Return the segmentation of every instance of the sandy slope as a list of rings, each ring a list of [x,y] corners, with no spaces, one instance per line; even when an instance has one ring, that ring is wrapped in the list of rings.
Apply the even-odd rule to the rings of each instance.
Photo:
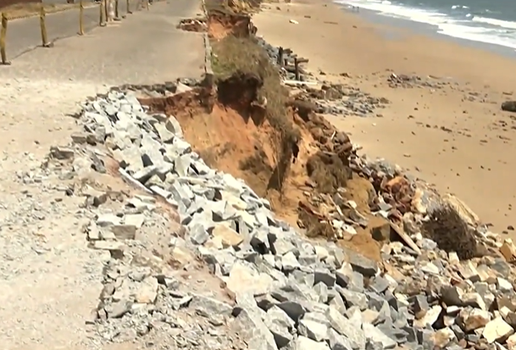
[[[309,69],[315,72],[322,70],[329,79],[343,79],[346,83],[355,85],[374,96],[388,98],[392,103],[381,112],[382,118],[330,117],[333,123],[351,134],[354,142],[361,144],[368,155],[383,157],[406,168],[412,173],[434,184],[441,190],[456,194],[468,204],[485,222],[494,224],[494,230],[500,232],[516,224],[510,209],[516,194],[516,183],[513,179],[516,166],[516,145],[514,141],[516,116],[500,111],[500,103],[508,98],[514,88],[513,73],[516,69],[516,61],[472,48],[459,46],[447,40],[439,40],[412,34],[400,29],[374,25],[351,13],[323,0],[305,0],[291,4],[268,4],[266,9],[254,18],[259,34],[272,44],[291,48],[300,55],[310,59]],[[408,89],[388,87],[387,78],[390,74],[388,69],[400,74],[416,74],[422,77],[432,76],[435,81],[448,82],[442,90],[428,87]],[[337,78],[343,72],[348,73],[352,78]],[[299,24],[290,24],[289,19],[297,20]]]

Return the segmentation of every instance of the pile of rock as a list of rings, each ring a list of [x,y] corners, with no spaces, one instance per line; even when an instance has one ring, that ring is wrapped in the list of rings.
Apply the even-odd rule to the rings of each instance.
[[[143,337],[152,346],[155,333],[168,334],[168,344],[187,348],[240,349],[371,349],[496,348],[515,348],[516,297],[511,266],[502,258],[489,256],[461,262],[454,253],[441,252],[433,242],[421,236],[416,220],[410,221],[404,217],[407,232],[397,241],[385,241],[382,264],[327,242],[310,243],[289,226],[274,217],[267,200],[258,197],[247,185],[231,176],[209,168],[183,138],[180,125],[173,117],[160,114],[148,115],[133,94],[113,90],[107,95],[85,103],[81,119],[86,133],[80,137],[76,134],[74,147],[52,152],[53,158],[66,159],[74,154],[89,155],[93,168],[99,168],[98,155],[109,154],[118,161],[120,175],[150,194],[133,196],[120,208],[98,213],[86,229],[92,247],[109,251],[111,257],[106,264],[104,286],[94,323],[102,336],[107,340],[120,341]],[[141,255],[154,236],[156,209],[160,201],[175,208],[185,229],[163,234],[162,252]],[[197,257],[208,265],[212,275],[202,275],[203,284],[193,286],[181,276],[196,271]],[[104,194],[89,195],[88,204],[101,208],[106,205]],[[219,291],[225,290],[230,297],[222,298]],[[217,284],[215,277],[222,281],[222,289]],[[388,227],[389,238],[395,237]],[[158,202],[150,193],[162,199]]]
[[[481,224],[477,215],[463,202],[458,198],[450,194],[442,196],[431,186],[424,181],[404,172],[399,166],[390,164],[383,159],[370,159],[366,155],[358,156],[353,151],[349,161],[352,169],[371,181],[376,191],[376,200],[372,202],[371,211],[377,211],[379,215],[398,223],[404,221],[403,225],[406,229],[415,225],[405,222],[407,217],[419,225],[427,218],[427,214],[431,213],[444,205],[453,208],[458,214],[462,222],[471,227],[479,243],[490,249],[500,250],[505,245],[512,246],[512,242],[503,239],[498,235],[489,231],[487,227]],[[421,228],[419,226],[415,229],[411,229],[412,234]]]
[[[318,107],[318,113],[327,114],[364,117],[375,116],[382,116],[375,110],[385,108],[389,101],[385,98],[379,98],[372,96],[368,93],[361,91],[360,88],[350,86],[343,84],[336,84],[328,82],[322,82],[321,89],[313,89],[307,88],[306,90],[309,97]]]
[[[408,88],[423,87],[427,88],[440,89],[445,86],[451,84],[447,81],[441,81],[436,78],[430,77],[425,79],[418,76],[414,75],[399,74],[391,73],[387,79],[388,83],[391,88]]]
[[[157,98],[170,96],[185,92],[189,90],[189,88],[199,86],[199,81],[195,79],[188,78],[184,78],[174,82],[167,82],[158,84],[142,85],[126,84],[116,88],[115,89],[119,91],[132,91],[138,94],[138,96]]]

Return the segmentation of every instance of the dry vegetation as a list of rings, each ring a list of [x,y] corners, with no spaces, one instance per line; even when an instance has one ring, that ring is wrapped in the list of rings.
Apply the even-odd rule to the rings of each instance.
[[[307,173],[316,185],[319,192],[322,193],[334,193],[337,188],[346,187],[347,181],[351,175],[351,171],[335,153],[330,153],[318,152],[309,159],[307,163]]]
[[[263,1],[261,0],[206,0],[205,3],[206,8],[209,14],[214,11],[219,11],[233,15],[247,14],[254,12],[258,10],[260,5]]]
[[[468,226],[461,218],[457,211],[447,205],[443,206],[433,211],[430,215],[429,220],[423,223],[423,233],[429,238],[436,242],[440,248],[448,252],[455,251],[461,260],[472,258],[480,254],[475,237],[473,229]]]

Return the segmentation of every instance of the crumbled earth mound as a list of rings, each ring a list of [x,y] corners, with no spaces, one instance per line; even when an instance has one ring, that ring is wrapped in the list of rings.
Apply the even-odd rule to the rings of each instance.
[[[293,225],[305,229],[308,236],[337,240],[343,245],[376,260],[380,260],[379,245],[370,235],[371,226],[382,226],[388,221],[372,216],[369,209],[370,196],[374,191],[370,181],[352,173],[348,163],[352,147],[346,134],[335,130],[325,119],[304,108],[304,101],[289,101],[284,123],[289,123],[298,133],[294,142],[282,136],[282,130],[265,116],[267,107],[258,102],[258,91],[264,82],[259,77],[248,74],[238,73],[219,83],[216,103],[210,112],[201,105],[199,96],[203,94],[201,87],[182,94],[177,94],[169,98],[140,99],[142,103],[150,107],[151,111],[173,115],[180,122],[186,139],[202,157],[208,165],[243,179],[260,196],[267,198],[278,216]],[[332,218],[340,212],[351,216],[355,209],[347,207],[346,201],[359,202],[355,218],[364,214],[365,226],[347,235],[340,229],[336,229]],[[342,200],[338,207],[331,197],[343,188],[348,188],[340,196]],[[371,218],[371,225],[366,224]]]
[[[380,260],[379,244],[371,237],[369,221],[377,227],[387,223],[386,219],[374,217],[367,205],[353,209],[355,198],[368,197],[371,185],[368,180],[352,173],[349,162],[352,151],[351,142],[345,133],[339,132],[324,118],[314,113],[316,107],[311,102],[288,97],[288,92],[280,86],[278,73],[253,37],[255,30],[249,16],[234,8],[215,9],[208,2],[208,32],[214,43],[214,57],[216,69],[220,70],[213,108],[206,109],[202,101],[207,94],[205,89],[200,87],[183,94],[177,94],[171,98],[159,98],[140,100],[144,105],[150,106],[151,111],[174,116],[182,126],[186,139],[202,157],[208,165],[243,179],[258,195],[268,199],[278,216],[293,225],[306,230],[307,236],[335,240],[376,260]],[[234,58],[234,51],[241,50],[245,48],[244,57]],[[351,228],[358,222],[358,229]],[[246,68],[235,70],[233,66]]]
[[[139,100],[152,111],[174,116],[181,123],[186,139],[208,165],[243,179],[259,196],[267,198],[278,216],[293,225],[305,230],[307,237],[335,241],[372,259],[380,261],[380,243],[401,240],[412,246],[411,239],[402,231],[406,225],[406,215],[426,212],[429,191],[417,190],[413,182],[399,172],[379,163],[366,163],[354,154],[350,139],[344,132],[338,131],[323,117],[317,114],[321,110],[312,98],[338,99],[347,94],[345,86],[324,85],[319,89],[309,89],[292,97],[279,84],[278,70],[263,52],[263,45],[254,39],[252,24],[248,15],[234,14],[226,9],[222,11],[209,9],[208,31],[219,34],[212,35],[214,52],[214,69],[217,77],[216,89],[197,87],[186,92],[167,97]],[[432,232],[439,232],[438,224]]]
[[[208,33],[211,39],[219,40],[229,35],[233,35],[237,37],[247,37],[252,32],[254,27],[252,25],[249,16],[247,16],[232,14],[222,10],[215,10],[209,12],[208,19]]]
[[[142,103],[150,107],[152,112],[163,112],[168,115],[174,115],[181,125],[186,138],[205,161],[210,166],[244,179],[259,196],[267,197],[281,216],[294,225],[297,220],[297,208],[299,201],[304,198],[303,191],[311,189],[305,183],[307,179],[305,167],[308,158],[317,151],[312,145],[311,135],[306,131],[301,131],[300,141],[297,146],[299,149],[297,159],[292,155],[289,160],[289,175],[282,184],[282,194],[276,190],[279,174],[277,169],[278,161],[277,155],[280,148],[281,136],[279,131],[272,126],[268,119],[263,117],[263,108],[255,100],[258,88],[261,84],[260,78],[242,74],[230,78],[219,85],[217,102],[210,113],[199,104],[197,96],[202,88],[170,98],[141,99]]]

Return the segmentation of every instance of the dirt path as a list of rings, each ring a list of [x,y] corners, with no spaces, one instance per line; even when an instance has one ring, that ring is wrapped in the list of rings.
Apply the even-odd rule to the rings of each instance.
[[[154,5],[149,12],[139,12],[119,25],[95,30],[86,37],[75,37],[63,40],[51,50],[38,49],[22,56],[9,67],[0,69],[2,123],[0,127],[0,146],[3,152],[0,162],[1,173],[0,188],[3,195],[0,201],[0,291],[0,318],[5,321],[0,331],[0,342],[4,348],[13,350],[32,349],[67,349],[74,350],[100,348],[86,332],[84,325],[90,310],[96,306],[100,285],[103,256],[86,248],[81,228],[86,219],[77,198],[66,196],[65,190],[59,182],[49,183],[31,175],[31,169],[39,168],[50,147],[56,145],[66,145],[77,128],[70,115],[77,111],[79,102],[105,89],[107,84],[145,83],[169,80],[185,76],[200,77],[203,53],[201,37],[195,34],[178,32],[175,28],[179,16],[189,16],[199,12],[198,3],[184,0],[171,4],[163,3]],[[39,62],[52,62],[43,65]]]

